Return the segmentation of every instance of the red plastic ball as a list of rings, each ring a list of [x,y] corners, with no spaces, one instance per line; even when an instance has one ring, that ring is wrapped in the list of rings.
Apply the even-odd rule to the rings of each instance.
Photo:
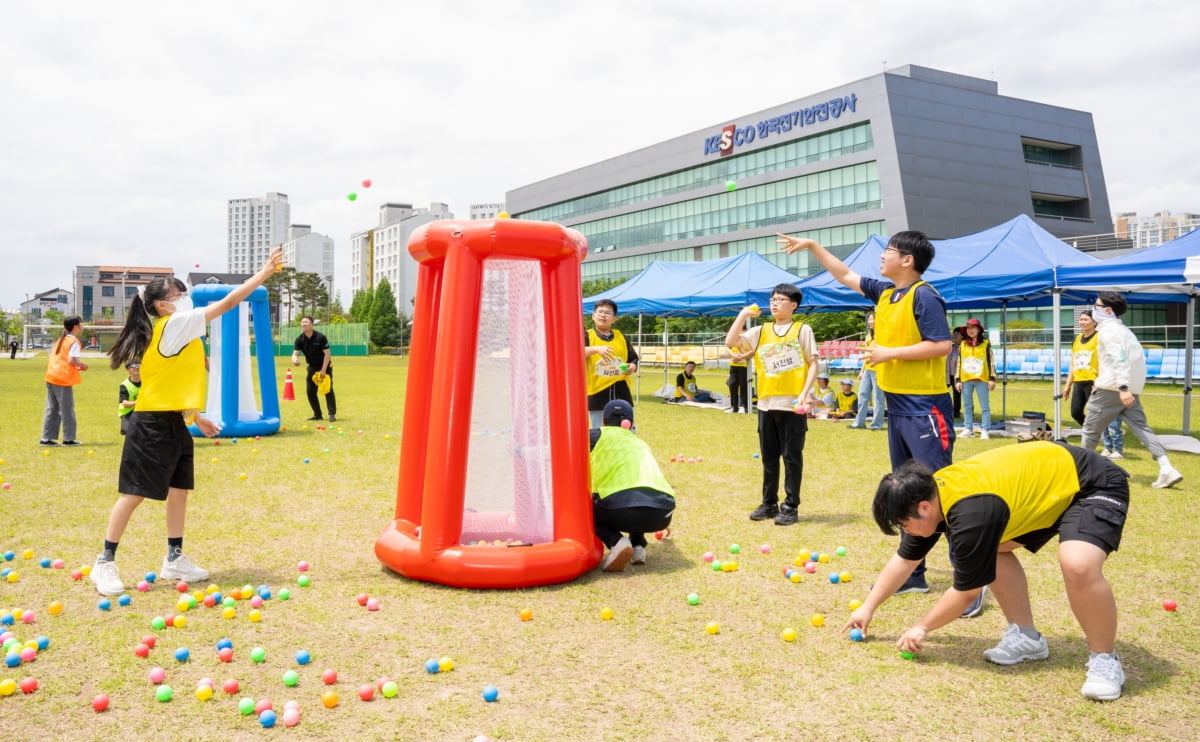
[[[109,703],[109,698],[105,694],[100,694],[93,697],[91,704],[95,712],[102,712],[108,709]]]

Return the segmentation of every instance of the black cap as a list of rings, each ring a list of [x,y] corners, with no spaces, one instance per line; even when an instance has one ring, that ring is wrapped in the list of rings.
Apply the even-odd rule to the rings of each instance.
[[[603,413],[603,421],[605,425],[618,426],[624,421],[633,422],[633,409],[630,403],[625,400],[610,400],[605,406]]]

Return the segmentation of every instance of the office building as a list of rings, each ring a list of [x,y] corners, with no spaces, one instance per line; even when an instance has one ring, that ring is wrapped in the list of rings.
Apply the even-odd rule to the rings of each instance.
[[[106,319],[118,324],[123,324],[130,301],[148,282],[156,278],[171,277],[175,274],[172,268],[136,266],[76,266],[74,274],[74,295],[76,299],[75,313],[79,314],[86,324]]]
[[[409,253],[407,247],[412,232],[422,225],[437,220],[454,218],[447,204],[435,202],[428,208],[413,208],[412,204],[385,203],[380,205],[378,226],[351,235],[351,282],[352,296],[361,290],[374,289],[380,279],[386,277],[397,299],[397,310],[406,316],[412,316],[412,299],[415,295],[418,264]]]

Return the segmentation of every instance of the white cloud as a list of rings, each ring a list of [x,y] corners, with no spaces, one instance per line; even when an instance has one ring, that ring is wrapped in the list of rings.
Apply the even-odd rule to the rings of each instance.
[[[509,189],[870,75],[911,63],[997,80],[1002,94],[1093,112],[1113,210],[1200,210],[1200,159],[1193,129],[1200,58],[1195,41],[1200,13],[1187,3],[1013,0],[1006,3],[902,2],[732,4],[724,0],[616,0],[607,3],[487,2],[398,3],[381,0],[336,4],[312,0],[181,4],[65,1],[6,6],[0,34],[0,306],[14,309],[25,294],[68,282],[75,264],[125,263],[225,269],[225,200],[277,191],[288,193],[294,220],[333,237],[338,247],[337,286],[348,303],[349,235],[373,225],[380,201],[445,202],[465,217],[470,203],[499,201]]]

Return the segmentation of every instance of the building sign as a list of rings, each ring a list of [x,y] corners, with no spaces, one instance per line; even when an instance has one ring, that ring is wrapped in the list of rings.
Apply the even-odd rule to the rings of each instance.
[[[744,127],[729,125],[723,127],[720,134],[705,139],[704,155],[718,154],[723,157],[732,154],[735,148],[751,143],[757,139],[765,139],[773,134],[777,135],[789,132],[794,129],[827,121],[831,118],[836,119],[845,111],[856,112],[857,95],[852,93],[848,96],[833,99],[810,107],[803,108]]]

